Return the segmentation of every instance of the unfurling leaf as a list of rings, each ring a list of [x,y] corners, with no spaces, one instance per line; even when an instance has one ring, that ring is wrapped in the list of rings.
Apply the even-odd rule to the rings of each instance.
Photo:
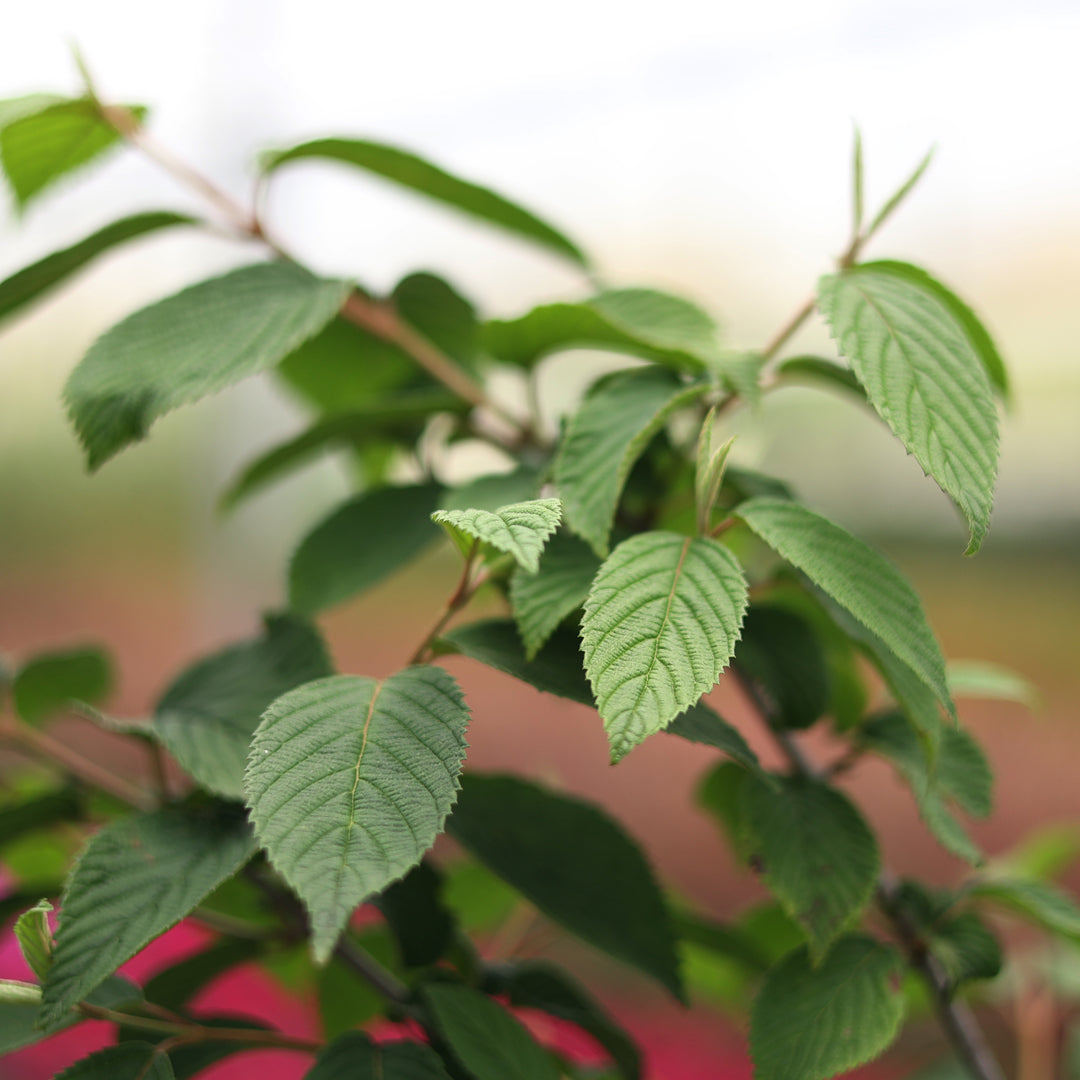
[[[532,500],[503,506],[494,511],[473,508],[461,510],[438,510],[431,515],[432,520],[454,532],[461,534],[509,555],[527,572],[535,573],[539,567],[540,555],[548,538],[558,527],[562,514],[562,507],[559,499]]]
[[[53,905],[43,898],[34,907],[20,915],[14,926],[14,932],[24,959],[28,967],[39,980],[44,980],[52,963],[53,940],[48,920],[48,914],[53,911]]]
[[[715,413],[715,407],[709,411],[702,425],[698,443],[695,479],[695,497],[698,534],[703,536],[709,533],[712,511],[722,485],[726,462],[734,441],[733,436],[714,450],[712,444],[713,424]]]

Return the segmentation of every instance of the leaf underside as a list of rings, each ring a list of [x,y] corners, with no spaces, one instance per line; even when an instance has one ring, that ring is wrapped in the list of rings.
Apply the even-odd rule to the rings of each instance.
[[[494,511],[472,508],[461,510],[438,510],[431,515],[432,520],[512,556],[521,568],[533,574],[538,570],[540,557],[547,539],[557,528],[562,516],[561,500],[548,498],[532,500],[503,506]]]

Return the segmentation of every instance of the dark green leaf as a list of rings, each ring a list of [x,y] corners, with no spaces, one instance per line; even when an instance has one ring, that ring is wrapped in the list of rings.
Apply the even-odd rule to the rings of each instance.
[[[44,989],[41,1024],[50,1031],[62,1023],[68,1010],[141,948],[189,913],[219,883],[237,871],[253,853],[254,845],[249,825],[234,805],[224,804],[198,808],[173,807],[152,813],[135,814],[106,826],[92,838],[76,866],[63,897],[52,965]]]
[[[397,942],[402,964],[407,967],[421,967],[436,963],[448,948],[454,933],[454,921],[452,915],[443,902],[441,876],[428,861],[422,861],[403,878],[392,884],[377,897],[375,902],[389,925]]]
[[[771,958],[750,935],[736,925],[722,923],[694,914],[676,913],[675,924],[680,939],[735,961],[755,972],[763,973],[770,966]],[[796,941],[800,944],[803,939],[800,935]]]
[[[821,357],[806,355],[789,359],[780,364],[776,373],[789,382],[808,382],[812,384],[821,383],[854,395],[864,402],[867,401],[866,392],[851,369]]]
[[[670,734],[676,735],[689,741],[712,747],[726,754],[744,767],[756,770],[759,766],[757,757],[738,730],[724,720],[711,707],[699,702],[673,721],[666,730]]]
[[[56,1075],[55,1080],[175,1080],[174,1073],[167,1055],[158,1053],[153,1044],[142,1042],[127,1042],[97,1051]]]
[[[695,803],[712,817],[723,832],[733,851],[740,860],[747,861],[750,855],[747,832],[743,824],[744,814],[742,793],[749,775],[747,768],[733,760],[722,762],[709,771],[700,782],[695,794]]]
[[[429,519],[437,504],[439,488],[431,484],[392,487],[365,493],[346,502],[319,523],[303,540],[293,556],[289,568],[289,606],[302,614],[313,615],[368,589],[417,556],[440,535]]]
[[[364,1026],[383,1013],[386,1007],[386,1000],[367,983],[357,977],[357,973],[335,954],[325,966],[315,969],[315,993],[323,1037],[332,1040],[352,1029]],[[385,929],[380,927],[354,937],[355,943],[388,970],[399,971],[394,943]]]
[[[447,489],[441,499],[440,510],[459,510],[476,509],[494,511],[509,504],[529,501],[536,498],[541,485],[541,476],[538,470],[522,464],[510,472],[482,476],[461,486]]]
[[[459,802],[447,826],[450,834],[548,916],[591,944],[653,976],[679,997],[681,993],[673,935],[663,897],[640,849],[617,824],[594,806],[514,778],[468,775],[464,782]]]
[[[494,511],[473,508],[462,510],[437,510],[431,516],[433,521],[446,527],[451,533],[474,539],[482,545],[512,556],[519,566],[528,572],[534,573],[538,570],[540,556],[547,540],[558,526],[562,515],[560,500],[548,498],[516,503],[500,507]]]
[[[17,940],[24,960],[38,980],[45,980],[52,961],[52,934],[49,926],[48,915],[54,910],[52,904],[42,898],[36,905],[19,916],[14,926],[14,933]]]
[[[400,316],[458,364],[471,371],[476,371],[479,340],[479,328],[474,307],[445,280],[431,273],[421,272],[408,275],[397,284],[392,295],[392,300]]]
[[[173,409],[221,390],[246,377],[272,367],[327,324],[341,306],[349,287],[345,282],[317,278],[290,262],[251,265],[196,285],[133,314],[100,337],[73,372],[65,389],[65,400],[92,470],[132,442],[144,438],[152,422]]]
[[[17,711],[27,723],[36,724],[68,708],[76,700],[94,704],[106,698],[112,690],[113,672],[108,656],[100,650],[91,646],[40,654],[27,662],[16,675],[12,687],[13,700]]]
[[[426,1044],[409,1042],[373,1043],[365,1033],[349,1032],[338,1038],[321,1052],[315,1066],[305,1075],[304,1080],[449,1080],[449,1076],[437,1054]]]
[[[25,833],[63,821],[78,820],[82,817],[83,800],[74,788],[65,789],[48,793],[21,803],[3,807],[0,811],[0,846],[9,843]]]
[[[1011,909],[1030,921],[1042,926],[1052,933],[1080,941],[1080,909],[1075,900],[1062,890],[1044,882],[1020,879],[988,878],[976,881],[969,889],[969,895]]]
[[[424,998],[433,1013],[437,1027],[458,1060],[476,1080],[559,1080],[559,1071],[552,1057],[535,1042],[524,1026],[501,1006],[477,991],[464,986],[433,983],[424,988]]]
[[[271,615],[266,618],[264,635],[242,644],[231,646],[196,663],[177,678],[159,701],[153,723],[154,731],[185,770],[205,788],[227,798],[243,799],[243,777],[251,740],[263,713],[275,699],[296,686],[332,674],[332,665],[318,631],[303,619],[289,615]]]
[[[288,149],[267,154],[262,163],[264,171],[271,172],[288,162],[308,158],[330,159],[355,166],[537,243],[584,266],[588,263],[582,252],[560,232],[531,213],[490,190],[454,176],[414,154],[385,144],[356,139],[328,138],[303,143]]]
[[[1002,955],[1000,945],[994,934],[974,912],[963,912],[936,925],[930,937],[930,948],[944,968],[954,986],[967,981],[996,978],[1002,966]]]
[[[166,211],[141,213],[112,223],[66,249],[60,250],[17,272],[0,283],[0,321],[9,317],[31,302],[49,292],[107,251],[151,232],[182,225],[195,225],[197,220],[189,216]]]
[[[434,842],[455,799],[469,713],[455,680],[439,667],[411,667],[381,681],[366,677],[338,676],[309,683],[281,697],[267,711],[254,737],[245,785],[255,829],[271,860],[311,911],[314,956],[324,963],[355,907],[405,874]]]
[[[258,940],[227,938],[155,974],[144,986],[145,997],[153,1004],[177,1012],[186,1008],[193,997],[222,974],[259,956],[265,946]]]
[[[753,1006],[750,1040],[756,1080],[827,1080],[876,1057],[890,1045],[899,1030],[905,1007],[900,985],[901,959],[893,949],[863,935],[841,938],[820,965],[814,967],[806,950],[797,951],[770,972]]]

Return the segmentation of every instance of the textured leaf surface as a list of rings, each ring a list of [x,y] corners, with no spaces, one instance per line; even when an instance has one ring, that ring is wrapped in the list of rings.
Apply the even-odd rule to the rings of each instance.
[[[447,826],[450,834],[503,879],[516,888],[544,914],[600,949],[648,973],[679,997],[681,993],[673,933],[663,897],[642,852],[614,821],[596,807],[518,779],[468,775],[457,807]]]
[[[1053,933],[1080,941],[1080,909],[1075,900],[1062,890],[1044,882],[1020,879],[991,878],[976,882],[969,892],[972,896],[993,902],[1016,911],[1029,920],[1042,926]]]
[[[889,1046],[899,1030],[905,1008],[900,983],[902,967],[899,955],[892,949],[866,936],[851,936],[840,940],[821,964],[814,968],[805,949],[795,952],[769,973],[755,1002],[752,1013],[750,1040],[756,1080],[827,1080],[875,1057]]]
[[[12,693],[16,710],[26,723],[36,724],[69,707],[75,700],[92,704],[100,702],[111,692],[113,681],[112,667],[107,655],[97,648],[84,647],[41,654],[28,661],[16,675],[12,685]]]
[[[381,489],[365,493],[344,503],[318,524],[301,542],[291,560],[289,571],[290,607],[303,614],[312,615],[344,601],[373,586],[417,556],[440,536],[429,520],[438,500],[439,488],[434,485],[411,485]]]
[[[100,1050],[77,1062],[57,1075],[55,1080],[174,1080],[174,1073],[167,1055],[158,1053],[153,1045],[145,1042],[131,1041]]]
[[[756,534],[867,628],[932,691],[939,702],[954,713],[946,681],[944,660],[915,591],[888,560],[838,525],[796,503],[761,496],[740,504],[736,512]]]
[[[180,675],[159,701],[153,723],[154,731],[186,771],[207,789],[226,798],[243,799],[243,778],[251,740],[264,712],[276,698],[298,685],[332,674],[332,666],[318,631],[303,619],[287,615],[268,616],[263,636],[226,649],[196,663]]]
[[[236,806],[226,804],[198,809],[173,808],[130,816],[106,826],[91,839],[77,864],[62,899],[52,965],[43,989],[42,1025],[50,1030],[62,1021],[67,1011],[140,949],[185,916],[220,883],[238,870],[255,850],[250,828]]]
[[[221,390],[246,377],[272,367],[327,324],[341,306],[349,287],[345,282],[320,279],[290,263],[266,263],[246,267],[196,285],[133,314],[100,337],[72,373],[65,389],[65,399],[91,468],[95,469],[131,442],[144,438],[153,421],[175,408]]]
[[[438,510],[431,515],[433,521],[513,557],[520,567],[529,572],[536,572],[545,543],[558,526],[562,516],[562,508],[559,499],[537,499],[503,506],[493,511],[474,508],[458,510]]]
[[[524,1026],[501,1006],[483,994],[466,986],[433,983],[424,988],[424,997],[435,1018],[436,1025],[457,1058],[475,1080],[559,1080],[560,1073],[551,1056],[537,1044]]]
[[[800,778],[780,778],[774,788],[750,776],[741,787],[742,819],[750,848],[762,864],[765,882],[783,906],[807,931],[811,956],[818,962],[836,938],[851,923],[870,898],[880,869],[880,857],[875,837],[856,808],[843,794],[823,783]]]
[[[263,169],[269,173],[290,161],[314,158],[330,159],[355,166],[537,243],[582,265],[587,265],[586,258],[579,248],[560,232],[525,209],[488,189],[452,175],[433,164],[407,151],[381,143],[355,139],[331,138],[311,141],[266,155],[263,160]]]
[[[698,398],[708,388],[703,384],[687,387],[673,374],[659,368],[646,368],[618,373],[600,382],[589,394],[569,422],[555,465],[555,477],[569,528],[587,541],[598,555],[607,555],[608,541],[619,498],[635,462],[674,411]]]
[[[612,761],[618,760],[649,735],[661,730],[712,688],[733,653],[747,602],[747,585],[735,557],[721,543],[705,538],[690,539],[671,532],[642,533],[619,545],[598,572],[587,600],[582,627],[582,642],[586,669],[611,746]]]
[[[166,211],[141,213],[112,223],[71,246],[51,254],[19,271],[0,283],[0,322],[34,300],[46,294],[100,256],[112,249],[146,234],[181,225],[195,225],[195,219],[189,216]]]
[[[375,1045],[367,1035],[360,1032],[348,1032],[334,1041],[321,1052],[315,1065],[305,1076],[304,1080],[449,1080],[449,1076],[437,1054],[427,1044],[406,1042],[381,1042]]]
[[[275,866],[303,899],[312,915],[314,956],[325,962],[354,908],[405,874],[434,842],[456,797],[469,714],[455,680],[441,668],[412,667],[381,681],[364,677],[338,676],[309,683],[279,698],[266,713],[255,734],[245,784],[256,832]]]
[[[99,108],[88,99],[60,100],[41,109],[28,109],[18,118],[6,123],[0,131],[0,157],[19,208],[23,209],[42,192],[57,181],[89,163],[120,142],[120,134],[101,117]],[[147,110],[129,105],[128,110],[140,121]]]
[[[997,469],[998,421],[987,369],[969,332],[970,322],[958,316],[955,304],[942,298],[944,288],[913,267],[881,261],[860,265],[842,273],[820,279],[817,302],[843,355],[848,359],[876,410],[922,467],[958,505],[972,529],[968,553],[977,552],[989,525]]]
[[[680,716],[667,727],[667,733],[676,735],[689,741],[709,746],[724,753],[745,767],[756,770],[759,766],[757,757],[738,730],[724,720],[711,707],[699,702]]]
[[[52,904],[43,899],[32,908],[20,915],[14,926],[14,933],[18,941],[21,952],[26,963],[38,980],[44,980],[51,965],[52,937],[47,915],[53,911]]]

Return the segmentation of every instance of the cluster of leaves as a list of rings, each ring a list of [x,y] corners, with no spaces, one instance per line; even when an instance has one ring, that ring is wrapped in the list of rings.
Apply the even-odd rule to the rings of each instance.
[[[910,787],[925,824],[949,851],[977,866],[982,857],[956,814],[989,814],[992,775],[974,738],[957,724],[949,672],[914,590],[881,554],[799,501],[785,481],[728,464],[731,440],[715,445],[729,410],[805,379],[873,408],[966,518],[973,553],[988,529],[997,463],[997,401],[1008,393],[1003,365],[984,327],[954,294],[919,268],[856,258],[896,201],[864,229],[859,206],[851,249],[815,293],[842,360],[728,350],[712,317],[686,299],[643,288],[605,288],[577,300],[542,305],[514,319],[486,320],[451,284],[427,272],[407,275],[386,299],[307,270],[267,239],[265,225],[238,208],[226,224],[267,243],[267,259],[195,285],[129,316],[98,339],[69,377],[64,400],[92,471],[147,433],[156,418],[257,373],[268,373],[313,414],[309,428],[251,461],[222,496],[227,509],[328,451],[349,457],[358,491],[298,541],[284,581],[285,600],[254,637],[196,661],[173,681],[146,722],[114,720],[95,711],[112,681],[107,660],[93,649],[34,656],[0,683],[11,692],[3,736],[48,757],[43,724],[76,701],[83,716],[173,759],[191,780],[183,796],[126,785],[106,801],[76,781],[18,793],[0,811],[3,850],[62,822],[97,827],[65,878],[30,877],[3,904],[38,982],[0,984],[0,1054],[93,1016],[117,1022],[118,1044],[73,1065],[64,1078],[188,1077],[230,1053],[292,1041],[244,1018],[192,1012],[193,995],[224,970],[254,960],[320,997],[326,1042],[308,1076],[494,1080],[643,1075],[635,1042],[567,971],[545,962],[484,960],[484,933],[521,902],[685,1000],[722,967],[740,996],[755,994],[749,1037],[760,1080],[820,1080],[879,1055],[903,1022],[907,937],[946,974],[945,995],[998,972],[1001,952],[984,912],[1007,905],[1055,933],[1080,939],[1080,914],[1065,895],[1037,879],[984,869],[950,892],[908,882],[886,891],[877,840],[855,804],[799,752],[796,733],[826,723],[859,754],[883,755]],[[664,893],[638,844],[601,809],[522,778],[463,773],[469,710],[457,681],[436,660],[463,655],[542,690],[596,708],[615,762],[662,731],[720,755],[697,796],[776,900],[731,926],[685,910]],[[409,664],[386,679],[336,671],[314,619],[399,571],[442,538],[461,550],[462,578]],[[147,147],[143,108],[103,106],[91,91],[78,101],[40,96],[0,103],[0,160],[19,208],[123,140]],[[375,174],[591,269],[579,247],[533,213],[408,153],[372,141],[327,138],[263,156],[262,180],[299,159],[331,161]],[[519,418],[488,398],[488,374],[498,366],[531,383],[550,355],[586,347],[625,356],[624,368],[596,380],[550,438],[537,417]],[[117,246],[155,231],[205,223],[165,210],[120,220],[0,282],[0,318],[13,315]],[[217,942],[138,989],[115,971],[153,939],[192,914],[220,933]],[[792,762],[790,772],[766,772],[741,733],[702,701],[728,667]],[[598,1071],[569,1062],[536,1040],[511,1010],[537,1008],[590,1034],[610,1061]],[[463,485],[447,479],[432,433],[496,445],[504,468]],[[479,589],[502,596],[507,616],[453,622]],[[375,1042],[358,1029],[383,1015],[424,1037]],[[447,869],[426,856],[444,830],[469,854]],[[885,937],[862,928],[874,899],[904,932]],[[967,668],[966,686],[993,692],[1002,678]],[[868,672],[885,682],[889,705],[869,707]],[[360,905],[374,905],[380,917],[356,923]],[[49,902],[60,897],[55,938]]]

